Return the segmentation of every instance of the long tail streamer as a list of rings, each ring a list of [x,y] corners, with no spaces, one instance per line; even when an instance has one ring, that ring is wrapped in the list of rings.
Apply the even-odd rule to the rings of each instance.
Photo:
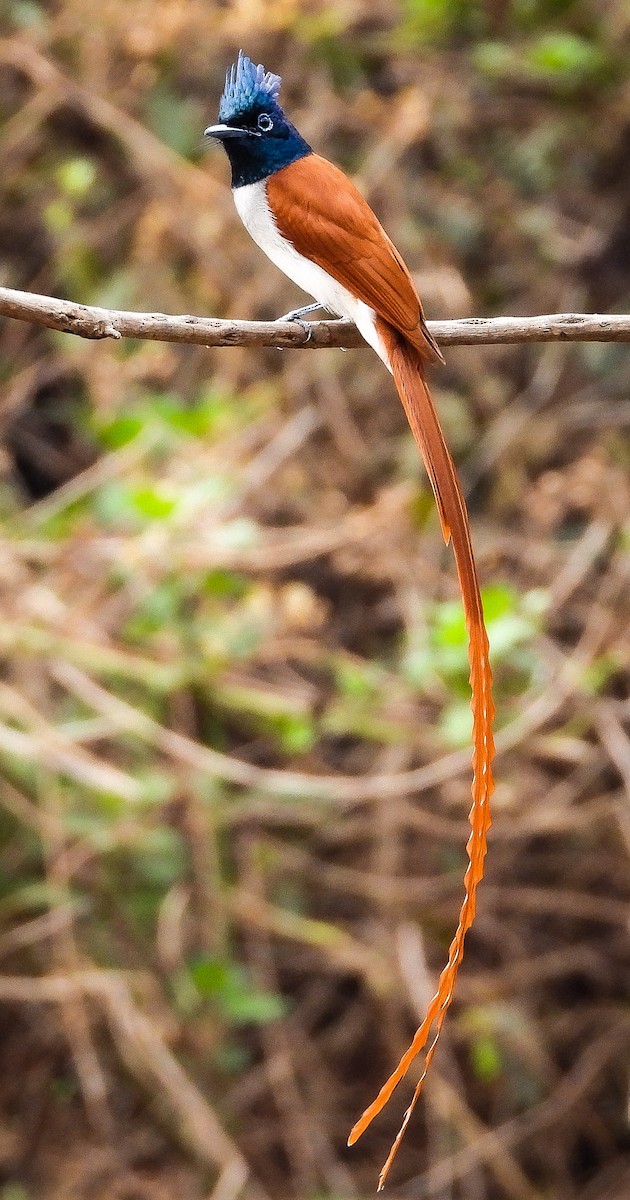
[[[469,862],[464,879],[465,897],[460,911],[457,929],[449,949],[448,961],[440,976],[437,991],[411,1044],[373,1102],[354,1125],[348,1140],[349,1145],[354,1144],[386,1104],[418,1054],[424,1049],[434,1028],[433,1037],[426,1051],[423,1070],[379,1178],[378,1191],[382,1190],[420,1094],[438,1043],[443,1024],[453,997],[458,969],[463,957],[465,937],[475,917],[477,888],[483,877],[488,833],[491,822],[489,801],[493,790],[492,763],[494,752],[492,725],[494,714],[489,648],[465,502],[455,467],[444,439],[437,414],[426,382],[421,357],[387,323],[379,319],[376,324],[387,348],[393,376],[412,431],[425,463],[438,508],[445,542],[452,541],[468,633],[473,734],[471,832],[467,845]]]

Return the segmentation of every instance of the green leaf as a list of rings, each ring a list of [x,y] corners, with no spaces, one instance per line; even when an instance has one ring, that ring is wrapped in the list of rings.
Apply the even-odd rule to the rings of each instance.
[[[469,672],[468,655],[468,636],[461,601],[445,601],[434,605],[429,615],[429,635],[420,646],[411,645],[404,656],[402,667],[405,678],[413,685],[422,687],[432,673],[449,680],[453,686],[467,681]],[[518,649],[533,638],[540,624],[540,619],[548,605],[548,594],[541,589],[533,589],[521,596],[510,585],[498,583],[483,590],[482,597],[492,659],[494,663],[511,660]],[[444,717],[444,734],[454,744],[460,744],[458,730],[463,727],[463,719],[453,714]]]
[[[401,30],[405,39],[423,42],[441,42],[458,33],[474,34],[483,22],[483,12],[481,7],[466,0],[404,0],[404,18]]]
[[[567,31],[555,31],[543,35],[528,48],[527,59],[532,66],[542,72],[557,76],[571,76],[576,79],[587,80],[598,74],[607,63],[607,57],[602,49],[584,38]]]
[[[503,1074],[503,1058],[497,1042],[489,1035],[480,1035],[475,1038],[470,1047],[470,1055],[472,1068],[475,1075],[481,1082],[489,1084],[494,1082]]]
[[[171,515],[175,510],[177,503],[176,499],[165,494],[158,485],[151,487],[147,485],[133,487],[131,494],[134,506],[141,515],[152,520],[163,520]]]
[[[99,436],[104,445],[110,449],[117,449],[129,443],[141,432],[144,422],[139,414],[125,413],[114,418],[109,424],[100,427]]]
[[[205,997],[214,996],[230,986],[230,969],[225,962],[215,958],[205,957],[197,960],[190,966],[190,973],[194,984],[201,996]]]
[[[182,579],[168,578],[153,586],[143,598],[139,607],[124,625],[124,636],[139,640],[165,627],[172,627],[179,619],[181,615],[184,589]]]
[[[483,42],[473,50],[473,61],[478,70],[489,77],[510,79],[519,78],[529,81],[549,84],[567,93],[595,80],[614,76],[615,63],[611,56],[601,47],[583,37],[567,31],[560,30],[546,33],[537,38],[514,45],[506,42],[490,41]]]
[[[483,588],[483,603],[486,620],[490,622],[514,612],[518,602],[517,594],[512,586],[507,584],[496,583]]]
[[[248,579],[243,575],[225,568],[215,568],[206,574],[203,583],[203,589],[212,596],[237,600],[243,599],[249,587]]]
[[[92,160],[82,157],[68,159],[57,167],[56,178],[60,188],[68,197],[79,199],[85,196],[94,186],[97,173],[95,164]]]
[[[308,714],[298,714],[294,716],[284,714],[274,722],[282,749],[288,754],[300,755],[309,752],[317,741],[317,734],[313,720]]]
[[[342,694],[351,699],[365,701],[376,699],[383,681],[383,673],[376,663],[368,662],[357,662],[347,658],[335,662],[335,675],[337,687]]]
[[[208,956],[197,960],[190,966],[190,976],[202,998],[215,999],[226,1020],[233,1024],[260,1024],[275,1020],[285,1015],[288,1005],[283,996],[256,988],[250,981],[248,974],[241,966],[219,958]]]
[[[148,522],[165,520],[173,514],[178,504],[177,498],[167,493],[163,485],[138,484],[134,485],[115,479],[103,484],[94,494],[92,501],[92,508],[95,516],[104,526],[119,525],[135,527],[144,525]]]
[[[221,997],[222,1007],[227,1018],[232,1024],[261,1024],[282,1018],[288,1010],[288,1003],[281,995],[251,988],[249,991],[225,991]]]

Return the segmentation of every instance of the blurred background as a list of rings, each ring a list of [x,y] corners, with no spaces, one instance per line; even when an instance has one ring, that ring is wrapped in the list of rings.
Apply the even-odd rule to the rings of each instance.
[[[4,320],[0,325],[0,646],[0,1199],[280,1200],[369,1195],[411,1092],[408,1082],[352,1152],[344,1147],[348,1130],[410,1040],[443,965],[462,898],[470,786],[466,644],[451,554],[443,546],[429,489],[390,380],[372,353],[219,350],[135,342],[89,342]],[[410,265],[431,317],[630,310],[630,11],[625,0],[135,0],[5,0],[0,6],[0,283],[98,305],[262,320],[285,312],[302,298],[249,241],[234,212],[224,153],[202,148],[202,128],[215,117],[225,71],[240,47],[284,78],[282,100],[306,139],[355,178]],[[487,875],[442,1046],[388,1187],[395,1196],[475,1200],[619,1200],[629,1194],[630,933],[629,479],[630,351],[622,345],[575,344],[452,350],[432,385],[468,496],[493,650],[498,714],[497,788]]]

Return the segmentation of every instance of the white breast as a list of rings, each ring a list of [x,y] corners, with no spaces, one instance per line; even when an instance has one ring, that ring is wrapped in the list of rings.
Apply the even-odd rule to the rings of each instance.
[[[373,347],[389,368],[386,352],[376,331],[374,310],[358,299],[318,265],[301,255],[289,241],[282,236],[276,224],[268,202],[265,181],[261,181],[233,189],[234,201],[241,220],[252,238],[274,264],[302,289],[312,296],[325,308],[331,312],[353,321],[367,342]]]

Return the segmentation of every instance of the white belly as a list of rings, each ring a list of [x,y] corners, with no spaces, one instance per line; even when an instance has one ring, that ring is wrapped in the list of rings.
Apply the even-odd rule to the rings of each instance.
[[[300,254],[290,242],[284,238],[278,229],[268,203],[265,180],[233,189],[234,201],[241,220],[252,238],[274,264],[302,289],[313,297],[327,310],[354,322],[365,340],[373,347],[389,368],[386,352],[376,331],[374,310],[356,297],[319,266]]]

